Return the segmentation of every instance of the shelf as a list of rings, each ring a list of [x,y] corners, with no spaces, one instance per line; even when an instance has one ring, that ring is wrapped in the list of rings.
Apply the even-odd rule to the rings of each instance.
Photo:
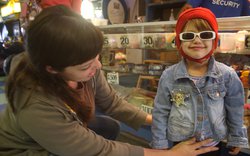
[[[151,21],[159,20],[162,21],[166,20],[166,19],[165,15],[171,12],[166,11],[172,9],[176,10],[175,13],[179,12],[180,9],[185,5],[186,1],[187,0],[163,0],[160,2],[156,3],[152,3],[151,0],[146,0],[146,21],[150,22]]]
[[[176,21],[162,21],[158,22],[154,22],[136,23],[122,24],[118,24],[103,26],[99,26],[100,29],[106,34],[110,34],[129,33],[148,33],[155,32],[153,33],[168,32],[174,32],[175,30]],[[239,17],[221,18],[217,18],[217,19],[219,26],[219,30],[222,31],[228,31],[232,32],[233,31],[235,32],[241,30],[250,30],[250,16],[243,16]]]
[[[231,52],[222,52],[217,50],[216,49],[215,54],[229,54],[242,55],[250,55],[250,49],[248,50],[241,51]]]
[[[150,22],[140,23],[118,24],[103,26],[99,26],[100,30],[104,33],[106,44],[103,48],[130,49],[144,49],[159,50],[176,51],[176,48],[174,46],[174,33],[175,29],[176,21],[162,21],[158,22]],[[242,17],[221,18],[217,18],[218,23],[219,27],[219,35],[230,33],[228,34],[234,33],[234,34],[240,30],[246,30],[250,31],[250,16],[240,16]],[[246,49],[239,51],[234,51],[234,50],[227,52],[221,51],[217,50],[217,51],[223,53],[237,54],[248,55],[250,54],[250,49]],[[166,43],[162,43],[164,42],[164,36],[165,36]],[[127,43],[124,43],[126,38]],[[149,38],[151,39],[149,43]],[[222,45],[222,40],[221,43]]]
[[[172,52],[178,50],[174,48],[170,49],[164,48],[144,48],[136,47],[138,48],[128,47],[117,48],[107,47],[103,47],[104,50],[108,50],[112,49],[114,51],[120,51],[118,50],[123,51],[127,49],[132,49],[145,50],[149,50],[160,51],[163,52],[161,51],[166,51],[167,49],[168,52]]]
[[[164,1],[163,3],[163,1],[159,3],[148,3],[148,5],[146,6],[151,7],[167,7],[165,6],[170,7],[172,8],[176,6],[174,5],[179,5],[177,6],[182,5],[187,2],[185,1],[187,0],[176,0],[178,1],[174,0],[167,0],[169,1]]]
[[[106,34],[111,34],[128,33],[146,33],[155,32],[153,33],[160,32],[173,32],[174,29],[176,24],[176,21],[162,21],[160,22],[154,22],[136,23],[122,24],[118,24],[103,26],[99,26],[100,29]]]
[[[219,30],[222,31],[231,31],[248,30],[249,32],[250,28],[250,16],[241,16],[239,17],[233,17],[221,18],[217,18],[217,19],[219,26]]]

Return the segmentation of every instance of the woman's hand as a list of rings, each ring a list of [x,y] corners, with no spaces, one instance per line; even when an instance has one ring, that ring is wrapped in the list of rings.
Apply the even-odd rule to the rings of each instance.
[[[151,114],[147,114],[145,122],[145,125],[152,125],[152,115]]]
[[[172,148],[169,150],[164,150],[148,149],[144,149],[144,156],[196,156],[201,154],[218,150],[218,148],[216,147],[202,147],[202,146],[207,144],[211,142],[212,140],[210,139],[199,142],[197,142],[196,143],[195,138],[194,138],[187,141],[182,142],[176,145]],[[203,148],[200,148],[201,147]]]
[[[195,139],[196,138],[193,138],[187,141],[182,142],[173,147],[170,151],[172,151],[174,156],[197,156],[197,155],[209,152],[218,150],[218,148],[216,147],[202,147],[202,146],[207,144],[212,141],[212,139],[208,139],[200,142],[196,142]],[[203,148],[200,148],[201,147]]]

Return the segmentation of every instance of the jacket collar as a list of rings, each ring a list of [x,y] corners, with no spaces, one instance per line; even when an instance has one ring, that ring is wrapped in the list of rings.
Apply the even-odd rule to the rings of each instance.
[[[189,74],[188,74],[184,59],[182,59],[177,65],[174,71],[174,78],[175,80],[185,78],[190,78]],[[215,57],[210,57],[209,62],[207,75],[206,73],[205,77],[211,77],[216,79],[217,78],[221,76],[222,74],[218,69],[218,68],[215,62],[217,61],[213,58]]]

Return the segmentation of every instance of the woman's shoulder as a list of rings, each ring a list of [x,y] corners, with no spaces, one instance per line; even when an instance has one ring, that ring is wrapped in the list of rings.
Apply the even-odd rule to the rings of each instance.
[[[40,88],[35,86],[21,86],[23,87],[18,87],[16,91],[15,98],[16,99],[14,103],[16,107],[20,110],[28,108],[31,109],[35,109],[38,107],[48,107],[60,109],[66,109],[64,102],[57,97],[45,92]]]
[[[11,56],[11,59],[9,63],[9,67],[6,68],[10,68],[8,70],[8,74],[15,69],[22,60],[26,57],[27,53],[28,52],[21,52],[23,53],[16,54]]]

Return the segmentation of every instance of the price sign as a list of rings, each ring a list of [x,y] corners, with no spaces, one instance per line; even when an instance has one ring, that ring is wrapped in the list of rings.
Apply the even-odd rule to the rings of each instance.
[[[142,103],[141,108],[144,112],[146,112],[150,114],[152,114],[152,110],[153,108],[149,106],[145,105],[143,105]]]
[[[124,35],[120,37],[120,42],[122,47],[129,47],[129,39],[127,35]]]
[[[109,72],[111,73],[107,73],[107,79],[108,83],[113,84],[119,84],[119,73],[117,72]]]
[[[105,35],[103,39],[104,39],[103,47],[107,47],[106,48],[110,47],[109,38],[106,36]]]
[[[143,39],[143,47],[146,48],[153,48],[154,47],[154,43],[153,36],[149,35],[151,36],[144,36]]]

